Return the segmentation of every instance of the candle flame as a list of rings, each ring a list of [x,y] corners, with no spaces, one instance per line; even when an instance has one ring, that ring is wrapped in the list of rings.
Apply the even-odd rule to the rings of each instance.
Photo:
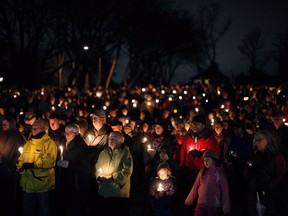
[[[23,154],[23,147],[19,147],[18,150],[20,153],[21,154]]]

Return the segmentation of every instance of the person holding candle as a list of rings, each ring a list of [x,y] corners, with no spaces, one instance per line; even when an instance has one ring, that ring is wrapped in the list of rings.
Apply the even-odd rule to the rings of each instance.
[[[110,133],[112,130],[111,126],[106,123],[106,114],[104,110],[98,110],[98,109],[91,113],[90,115],[93,127],[87,130],[84,136],[84,139],[88,146],[88,151],[89,149],[91,159],[90,166],[91,173],[90,174],[89,190],[88,194],[89,210],[93,214],[97,214],[97,209],[94,204],[98,202],[97,192],[98,194],[98,183],[95,178],[95,165],[98,159],[99,155],[102,151],[107,145],[108,141],[108,137]]]
[[[17,168],[20,173],[20,185],[22,189],[23,193],[23,206],[24,216],[31,216],[35,215],[35,207],[38,206],[38,211],[40,215],[50,215],[50,202],[49,193],[55,186],[55,179],[54,168],[56,161],[57,153],[57,149],[56,145],[46,132],[47,127],[45,121],[39,119],[34,122],[31,129],[32,136],[27,142],[24,146],[23,151],[24,157],[19,156],[17,166]]]
[[[86,210],[86,202],[88,187],[90,167],[89,155],[86,143],[81,136],[79,127],[75,124],[68,124],[65,128],[65,132],[64,132],[66,139],[65,151],[63,155],[63,159],[59,160],[57,164],[61,169],[60,175],[59,177],[60,181],[58,185],[57,191],[59,196],[59,204],[64,210],[64,216],[81,215],[85,216]]]
[[[279,147],[276,142],[273,131],[265,129],[265,130],[258,130],[254,136],[253,145],[254,148],[244,170],[244,179],[246,182],[246,194],[245,198],[247,215],[253,215],[257,214],[256,207],[256,193],[258,191],[261,202],[266,208],[265,215],[287,215],[288,211],[287,206],[287,183],[286,179],[287,171],[287,166],[283,154],[279,151]]]
[[[124,143],[124,135],[120,132],[114,131],[109,134],[108,140],[108,144],[100,154],[97,162],[95,167],[96,169],[95,175],[97,180],[99,183],[99,189],[98,193],[101,199],[100,201],[101,205],[98,207],[102,208],[98,212],[103,214],[99,215],[119,215],[128,216],[129,214],[130,180],[133,169],[133,162],[131,154],[129,148]]]
[[[169,216],[173,215],[174,205],[176,193],[176,180],[171,174],[171,170],[169,164],[166,162],[161,162],[157,167],[157,177],[154,178],[151,183],[149,191],[151,198],[153,214],[155,216]]]
[[[17,207],[14,205],[13,207],[14,200],[16,200],[18,196],[14,193],[11,193],[11,191],[15,191],[17,179],[17,175],[15,175],[16,167],[17,160],[20,152],[18,150],[19,147],[23,147],[26,141],[24,137],[16,128],[16,122],[15,118],[9,115],[5,115],[3,118],[1,127],[0,132],[0,195],[1,193],[0,200],[0,215],[9,215],[16,212]]]
[[[176,141],[174,136],[169,132],[166,120],[161,119],[157,119],[154,124],[154,130],[151,135],[150,140],[150,142],[146,142],[146,149],[144,152],[143,156],[143,160],[145,168],[146,178],[149,180],[156,175],[156,168],[157,164],[161,158],[160,159],[160,154],[164,149],[167,157],[169,157],[166,159],[174,160],[173,156],[176,146]]]
[[[203,154],[204,160],[204,168],[200,170],[195,181],[193,186],[185,201],[185,205],[189,206],[193,204],[197,200],[197,204],[194,212],[194,216],[207,215],[219,216],[223,213],[226,214],[230,212],[230,207],[229,188],[227,179],[221,166],[219,166],[218,157],[216,152],[212,150],[208,150]]]
[[[206,119],[206,115],[202,114],[198,114],[193,117],[191,124],[190,122],[190,127],[184,139],[181,150],[180,155],[180,161],[179,165],[180,179],[179,179],[181,187],[179,189],[180,197],[183,198],[185,197],[192,186],[196,178],[199,171],[203,168],[204,164],[203,155],[206,150],[215,150],[219,155],[220,150],[220,146],[217,141],[212,135],[212,130],[208,127]]]

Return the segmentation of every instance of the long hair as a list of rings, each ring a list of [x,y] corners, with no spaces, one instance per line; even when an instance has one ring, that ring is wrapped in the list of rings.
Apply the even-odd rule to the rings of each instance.
[[[256,136],[261,134],[266,140],[267,142],[267,149],[272,153],[277,153],[279,150],[279,148],[276,142],[275,136],[272,132],[271,130],[263,129],[265,130],[261,130],[255,133],[257,134],[254,135],[254,139],[255,139]],[[253,140],[253,145],[254,143],[254,142]]]

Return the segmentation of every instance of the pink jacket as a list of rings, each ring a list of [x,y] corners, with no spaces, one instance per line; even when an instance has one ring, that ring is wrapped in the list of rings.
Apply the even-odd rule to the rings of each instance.
[[[185,205],[191,205],[196,199],[198,197],[197,203],[202,205],[222,208],[224,215],[230,211],[230,206],[229,189],[228,182],[225,175],[224,175],[222,167],[211,168],[206,170],[204,176],[202,176],[203,169],[199,172],[196,180],[192,188],[185,201]]]

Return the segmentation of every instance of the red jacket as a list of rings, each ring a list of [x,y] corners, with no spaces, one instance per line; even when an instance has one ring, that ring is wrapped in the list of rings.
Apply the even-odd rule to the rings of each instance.
[[[184,140],[183,143],[180,154],[180,161],[179,168],[190,173],[185,173],[186,182],[187,181],[193,183],[199,171],[200,170],[204,167],[204,163],[203,156],[202,156],[198,158],[193,158],[191,154],[189,154],[189,153],[191,149],[195,149],[204,153],[207,150],[212,150],[216,151],[219,156],[220,151],[220,147],[217,141],[214,137],[210,136],[202,138],[195,138],[190,136],[192,135],[187,135]]]

